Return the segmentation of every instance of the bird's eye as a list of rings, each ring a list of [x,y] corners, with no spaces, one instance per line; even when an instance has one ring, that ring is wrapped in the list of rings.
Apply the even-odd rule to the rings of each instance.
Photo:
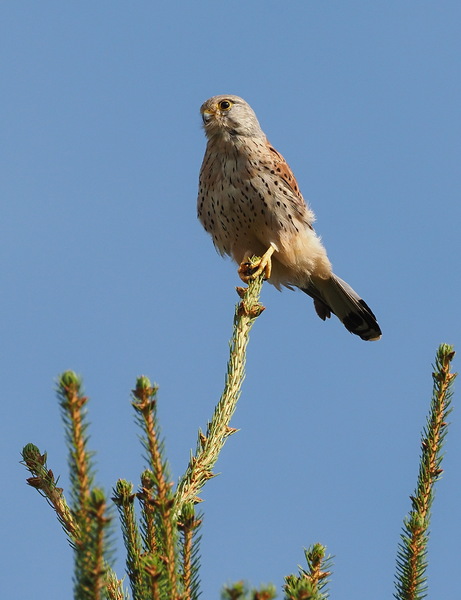
[[[218,103],[218,106],[220,110],[226,111],[230,109],[232,105],[232,102],[228,100],[223,100]]]

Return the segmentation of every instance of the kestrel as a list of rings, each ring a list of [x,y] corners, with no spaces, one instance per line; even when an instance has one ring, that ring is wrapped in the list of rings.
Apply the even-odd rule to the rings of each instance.
[[[334,313],[348,330],[364,340],[379,340],[381,331],[373,313],[365,302],[349,285],[334,274],[325,249],[313,228],[314,214],[304,201],[295,178],[284,158],[268,141],[251,106],[241,98],[233,95],[221,95],[210,98],[200,108],[208,142],[200,174],[198,201],[198,217],[207,232],[212,236],[214,244],[221,255],[230,255],[240,267],[239,276],[246,281],[264,271],[269,282],[279,289],[283,286],[290,288],[297,287],[313,298],[315,310],[323,321]],[[255,255],[263,258],[256,270],[252,270],[247,260]]]

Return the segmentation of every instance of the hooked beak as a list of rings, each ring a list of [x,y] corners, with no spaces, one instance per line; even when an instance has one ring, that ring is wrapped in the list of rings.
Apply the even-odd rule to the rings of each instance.
[[[215,113],[212,111],[208,109],[205,109],[202,113],[202,119],[204,124],[206,125],[211,119],[214,115]]]

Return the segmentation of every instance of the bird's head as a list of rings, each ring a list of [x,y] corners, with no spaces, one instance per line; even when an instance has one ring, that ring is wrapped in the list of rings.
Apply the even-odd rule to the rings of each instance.
[[[202,116],[205,132],[208,139],[221,136],[228,139],[236,138],[236,136],[255,137],[260,137],[265,138],[255,114],[249,104],[239,97],[232,95],[219,95],[208,99],[201,107],[200,111]]]

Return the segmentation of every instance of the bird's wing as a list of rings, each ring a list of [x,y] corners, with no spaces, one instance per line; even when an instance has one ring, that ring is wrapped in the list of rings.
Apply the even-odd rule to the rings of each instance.
[[[302,195],[295,177],[290,167],[282,155],[267,141],[267,146],[271,153],[273,167],[273,171],[278,175],[282,185],[286,186],[291,191],[290,198],[294,207],[301,217],[306,217],[308,212],[308,208]]]

